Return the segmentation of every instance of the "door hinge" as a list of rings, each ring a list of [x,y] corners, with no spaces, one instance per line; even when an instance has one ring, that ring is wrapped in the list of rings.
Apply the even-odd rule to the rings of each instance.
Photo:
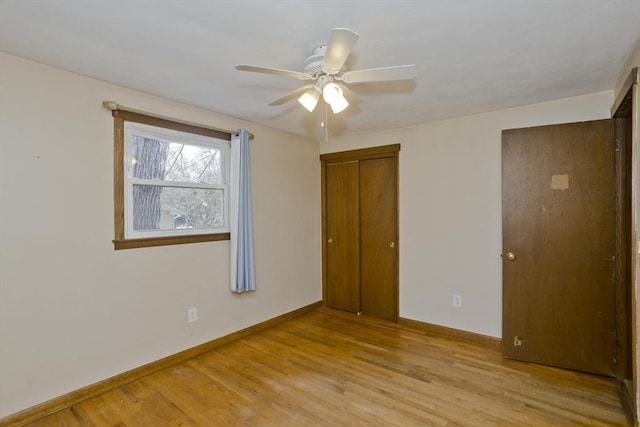
[[[620,139],[616,138],[615,141],[615,150],[616,152],[620,151],[620,147],[621,143]]]

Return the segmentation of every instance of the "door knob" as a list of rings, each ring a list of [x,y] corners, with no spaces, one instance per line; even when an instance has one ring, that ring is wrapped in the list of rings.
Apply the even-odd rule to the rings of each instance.
[[[390,242],[390,247],[393,248],[395,247],[395,242]]]
[[[328,243],[332,243],[333,242],[332,238],[329,238],[328,241]]]
[[[509,261],[513,261],[517,258],[516,257],[515,253],[511,252],[508,252],[506,256]]]

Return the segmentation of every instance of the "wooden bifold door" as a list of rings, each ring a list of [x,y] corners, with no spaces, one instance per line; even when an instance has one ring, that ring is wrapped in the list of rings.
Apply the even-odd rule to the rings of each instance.
[[[397,170],[399,145],[321,155],[323,176],[323,297],[327,306],[341,310],[394,320],[398,318],[398,243]]]

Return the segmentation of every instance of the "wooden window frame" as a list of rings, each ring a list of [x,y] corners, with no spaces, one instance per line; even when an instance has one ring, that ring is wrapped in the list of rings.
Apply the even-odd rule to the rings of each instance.
[[[215,241],[230,240],[230,232],[195,234],[191,235],[144,238],[125,238],[125,211],[124,194],[125,190],[124,167],[125,146],[124,127],[126,121],[138,123],[200,135],[228,141],[231,141],[231,133],[176,121],[124,110],[114,110],[112,114],[114,121],[114,228],[115,236],[113,241],[115,250],[171,245]]]

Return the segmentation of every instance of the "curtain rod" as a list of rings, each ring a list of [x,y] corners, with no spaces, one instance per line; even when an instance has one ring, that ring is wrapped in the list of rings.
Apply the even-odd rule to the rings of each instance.
[[[195,126],[221,132],[225,132],[231,134],[237,134],[239,131],[231,131],[226,129],[216,128],[214,127],[177,119],[159,115],[140,110],[134,109],[121,105],[114,101],[108,101],[106,100],[102,102],[103,107],[111,111],[123,111],[140,114],[160,119],[167,120],[193,126]],[[249,139],[254,139],[254,135],[251,133],[249,133]]]

